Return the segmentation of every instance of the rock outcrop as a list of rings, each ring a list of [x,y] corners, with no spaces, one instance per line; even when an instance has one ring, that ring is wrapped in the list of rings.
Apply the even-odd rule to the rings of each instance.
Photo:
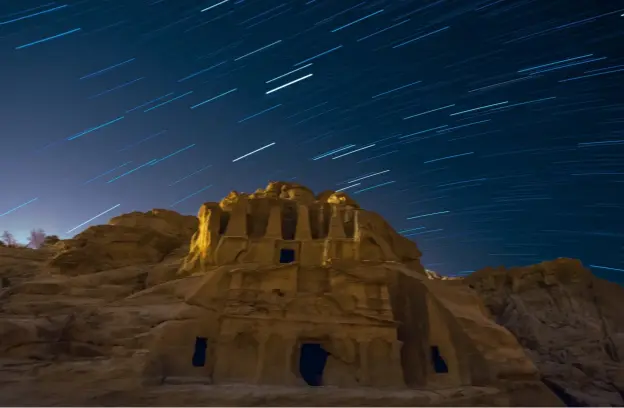
[[[146,213],[135,212],[112,218],[108,224],[91,227],[71,239],[61,241],[55,245],[59,252],[50,260],[49,265],[57,273],[72,276],[119,268],[126,266],[141,264],[153,264],[160,263],[168,255],[180,247],[188,245],[190,238],[197,228],[197,218],[189,216],[184,216],[169,210],[153,210]]]
[[[497,322],[512,332],[520,342],[539,369],[543,380],[563,401],[572,406],[624,406],[624,287],[595,277],[576,259],[559,259],[532,266],[516,268],[490,268],[478,271],[463,281],[477,291]]]
[[[396,233],[379,215],[361,209],[347,194],[329,191],[316,195],[301,185],[277,182],[250,194],[233,192],[219,203],[204,203],[197,218],[162,210],[122,215],[104,225],[91,227],[69,240],[63,240],[38,250],[0,247],[0,405],[216,405],[555,406],[567,404],[618,404],[622,387],[622,297],[621,288],[595,278],[576,261],[560,260],[522,269],[480,271],[466,279],[446,279],[421,267],[418,246]],[[310,375],[304,349],[324,352],[325,366]],[[305,388],[319,382],[331,387]]]

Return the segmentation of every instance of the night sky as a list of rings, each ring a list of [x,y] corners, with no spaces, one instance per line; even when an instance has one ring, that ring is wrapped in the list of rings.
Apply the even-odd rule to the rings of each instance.
[[[66,238],[119,214],[165,207],[194,215],[204,201],[218,201],[231,190],[251,192],[273,180],[294,181],[318,191],[344,188],[362,207],[382,214],[397,230],[415,240],[424,254],[423,265],[444,274],[465,274],[485,266],[532,264],[558,257],[578,257],[598,275],[621,281],[624,269],[624,0],[370,0],[90,0],[42,3],[46,0],[0,0],[0,230],[10,230],[23,242],[32,227]]]

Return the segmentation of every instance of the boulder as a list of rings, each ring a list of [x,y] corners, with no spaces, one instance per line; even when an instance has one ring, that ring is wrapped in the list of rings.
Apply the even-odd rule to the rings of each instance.
[[[91,227],[76,236],[72,239],[63,241],[63,248],[49,263],[56,273],[67,275],[75,275],[91,273],[133,265],[144,264],[155,264],[160,262],[170,253],[186,242],[178,236],[165,234],[153,229],[145,227],[118,225],[100,225]]]

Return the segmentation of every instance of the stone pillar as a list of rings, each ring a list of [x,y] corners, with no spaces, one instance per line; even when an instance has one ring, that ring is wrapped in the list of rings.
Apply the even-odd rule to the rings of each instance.
[[[329,225],[329,229],[327,237],[329,239],[345,239],[346,236],[342,219],[340,216],[340,208],[336,205],[331,205],[331,216]]]
[[[252,333],[220,333],[215,350],[216,360],[213,375],[214,383],[242,382],[252,383],[256,380],[260,358],[260,345],[256,336]]]
[[[255,368],[254,380],[252,381],[256,384],[262,384],[264,379],[265,381],[268,373],[268,369],[272,366],[270,359],[270,350],[266,349],[271,346],[268,343],[270,333],[267,331],[262,331],[255,334],[255,338],[258,342],[258,353],[257,364]]]
[[[354,234],[353,239],[359,242],[362,238],[361,236],[362,232],[360,228],[360,214],[361,210],[357,209],[353,209],[353,214],[354,230]]]
[[[321,265],[323,260],[318,258],[322,255],[322,248],[318,246],[319,244],[313,240],[310,219],[310,214],[308,206],[302,205],[298,205],[298,215],[295,239],[300,242],[300,252],[299,261],[300,265],[304,266]]]
[[[329,259],[336,257],[336,240],[345,240],[346,236],[340,213],[340,208],[336,205],[331,205],[331,216],[327,236],[324,241],[323,256],[322,263],[326,264]]]
[[[285,367],[284,370],[284,380],[283,385],[297,386],[306,385],[303,379],[299,377],[298,372],[299,368],[300,346],[298,338],[288,334],[284,335],[283,355]]]
[[[325,239],[323,243],[323,249],[322,254],[321,265],[327,265],[329,264],[329,260],[332,258],[331,243],[329,239]]]
[[[267,333],[261,334],[260,340],[260,357],[256,377],[256,383],[262,384],[285,385],[300,385],[297,377],[293,374],[292,369],[293,350],[296,346],[296,340],[293,338],[288,338],[279,333]]]
[[[403,341],[393,340],[391,344],[391,359],[393,363],[393,368],[392,373],[394,378],[392,382],[402,387],[406,386],[405,381],[403,374],[403,370],[401,358],[401,352],[403,345]]]
[[[245,197],[240,197],[238,201],[233,205],[229,220],[224,236],[231,237],[243,237],[247,238],[247,225],[248,203],[248,199]]]
[[[269,210],[269,216],[265,233],[264,238],[282,239],[282,226],[281,211],[281,207],[278,203],[272,205]]]
[[[328,260],[336,257],[336,244],[337,240],[344,241],[348,235],[345,234],[344,227],[340,213],[340,207],[332,203],[331,208],[331,217],[329,220],[329,229],[323,245],[323,264],[327,264]]]
[[[216,340],[215,338],[215,355],[216,357],[213,372],[213,382],[217,384],[230,381],[231,380],[230,365],[227,357],[230,352],[236,352],[229,347],[233,344],[236,335],[230,334],[225,335],[221,333]]]
[[[368,339],[362,343],[361,348],[362,368],[365,375],[365,384],[374,387],[399,387],[404,386],[400,356],[400,349],[401,343],[391,339],[382,337],[372,340]]]
[[[302,241],[311,240],[312,238],[309,216],[308,206],[303,205],[299,205],[298,208],[297,223],[295,236],[295,240]]]

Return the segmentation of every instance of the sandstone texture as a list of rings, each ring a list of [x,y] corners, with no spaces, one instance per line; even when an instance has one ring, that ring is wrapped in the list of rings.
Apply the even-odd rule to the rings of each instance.
[[[107,225],[93,226],[71,239],[51,242],[40,250],[0,247],[0,405],[303,406],[510,406],[622,405],[622,334],[622,288],[595,278],[576,261],[562,259],[526,268],[481,270],[466,279],[446,279],[422,268],[417,245],[398,234],[377,214],[363,210],[348,194],[327,191],[317,195],[302,185],[276,182],[251,194],[232,192],[219,203],[204,203],[196,218],[161,209],[115,217]]]
[[[580,406],[624,406],[624,288],[617,284],[596,278],[576,259],[558,259],[527,267],[504,269],[488,269],[477,271],[463,281],[477,291],[497,322],[513,333],[539,369],[543,380],[567,405]]]
[[[170,210],[153,210],[147,213],[136,212],[113,218],[108,224],[91,227],[71,239],[62,241],[55,244],[59,250],[58,254],[50,261],[49,266],[56,269],[56,273],[67,275],[79,275],[113,269],[136,264],[153,264],[161,262],[169,254],[176,249],[187,244],[197,227],[197,221],[194,217],[181,215]]]

